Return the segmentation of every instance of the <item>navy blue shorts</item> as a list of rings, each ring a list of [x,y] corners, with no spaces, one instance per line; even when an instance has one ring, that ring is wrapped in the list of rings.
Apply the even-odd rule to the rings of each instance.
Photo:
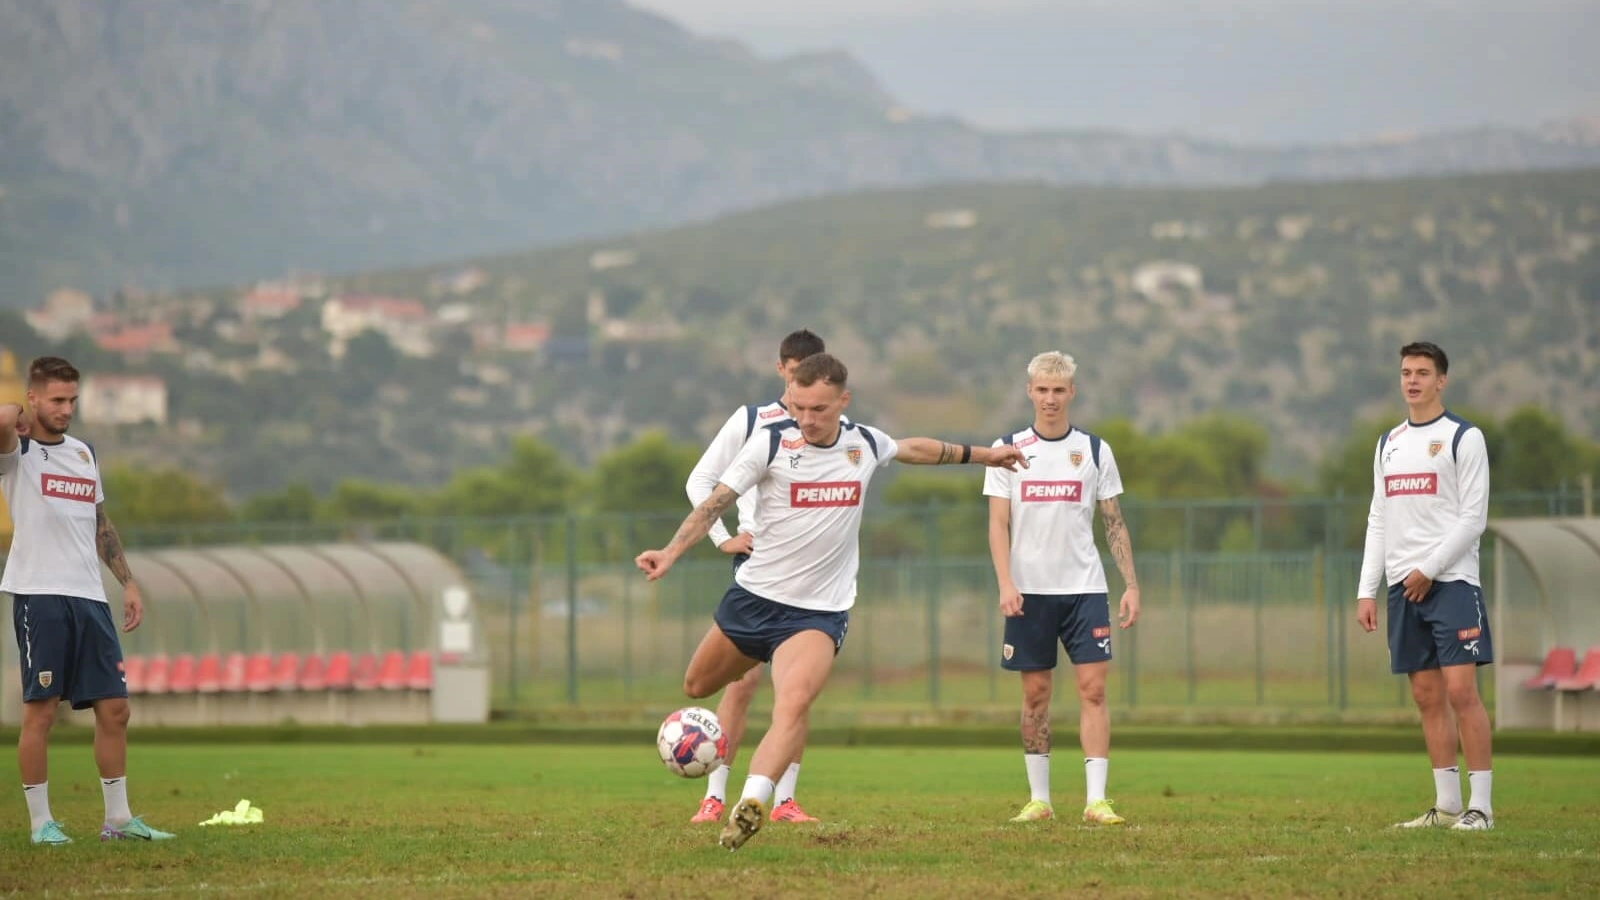
[[[24,701],[40,701],[58,698],[67,700],[76,711],[91,707],[96,700],[128,697],[120,640],[107,603],[82,598],[53,595],[16,595],[13,600],[13,618],[21,664]]]
[[[1065,647],[1072,663],[1076,665],[1112,660],[1109,603],[1106,592],[1070,595],[1049,595],[1023,594],[1022,615],[1004,618],[1004,645],[1002,649],[1002,668],[1015,671],[1033,671],[1055,669],[1058,660],[1057,643]]]
[[[1434,582],[1426,596],[1420,603],[1412,603],[1405,598],[1402,585],[1391,585],[1388,595],[1388,631],[1392,673],[1401,674],[1465,664],[1486,665],[1493,662],[1491,634],[1480,587],[1461,581]]]
[[[825,612],[791,606],[754,595],[735,582],[726,592],[715,614],[715,624],[745,656],[763,662],[770,662],[775,651],[782,643],[799,633],[810,630],[822,631],[834,641],[836,655],[842,646],[848,629],[848,612]]]

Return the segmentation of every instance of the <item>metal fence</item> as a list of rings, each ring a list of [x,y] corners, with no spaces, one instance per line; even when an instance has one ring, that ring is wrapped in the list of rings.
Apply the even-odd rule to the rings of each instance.
[[[1353,620],[1367,498],[1125,503],[1142,587],[1144,614],[1137,628],[1115,634],[1109,698],[1118,716],[1173,719],[1219,716],[1378,719],[1410,716],[1406,683],[1389,673],[1384,634],[1365,634]],[[625,715],[679,703],[682,671],[730,580],[728,560],[704,542],[659,582],[650,583],[632,566],[635,553],[667,541],[682,516],[594,515],[504,519],[443,519],[123,529],[129,546],[402,539],[430,544],[455,561],[475,586],[494,658],[496,710],[510,714]],[[1016,678],[998,669],[1002,626],[985,537],[985,508],[976,503],[922,508],[870,508],[862,530],[862,566],[850,633],[827,692],[829,714],[863,720],[1013,716],[1020,692]],[[1495,516],[1581,515],[1584,499],[1576,492],[1495,497]],[[1058,706],[1076,705],[1069,681],[1057,690]],[[1107,560],[1114,607],[1121,581]]]

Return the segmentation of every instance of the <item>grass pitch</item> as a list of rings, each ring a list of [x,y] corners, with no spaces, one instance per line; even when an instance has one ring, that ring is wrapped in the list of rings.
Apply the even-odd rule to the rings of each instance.
[[[1082,771],[1076,746],[1061,747],[1054,760],[1056,821],[1022,826],[1005,821],[1028,799],[1020,751],[1013,747],[815,747],[806,755],[799,797],[822,825],[771,824],[735,854],[715,847],[716,827],[688,824],[704,785],[672,777],[655,762],[653,745],[453,744],[138,744],[136,735],[129,782],[134,811],[180,837],[164,844],[101,844],[95,839],[103,807],[87,745],[69,742],[52,750],[51,803],[78,843],[57,849],[29,845],[21,791],[13,790],[0,843],[0,893],[27,896],[137,896],[160,893],[301,897],[326,895],[612,897],[1058,897],[1085,890],[1112,897],[1499,896],[1600,896],[1600,761],[1593,756],[1502,756],[1497,763],[1495,832],[1397,831],[1385,827],[1430,806],[1433,785],[1424,754],[1131,749],[1112,752],[1111,794],[1130,823],[1117,829],[1080,826]],[[245,797],[266,810],[265,825],[236,828],[195,826]]]

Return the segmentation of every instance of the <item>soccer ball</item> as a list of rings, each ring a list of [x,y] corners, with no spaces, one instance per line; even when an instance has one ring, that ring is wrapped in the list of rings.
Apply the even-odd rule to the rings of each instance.
[[[657,742],[660,758],[670,772],[686,778],[701,778],[726,761],[728,746],[727,738],[715,713],[705,708],[689,707],[678,710],[667,717],[658,730]]]

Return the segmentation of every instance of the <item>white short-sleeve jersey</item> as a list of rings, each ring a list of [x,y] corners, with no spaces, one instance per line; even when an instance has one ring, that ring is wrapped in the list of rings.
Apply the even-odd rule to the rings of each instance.
[[[1482,430],[1447,411],[1428,423],[1403,422],[1380,437],[1374,456],[1374,483],[1358,597],[1377,597],[1381,579],[1398,585],[1415,569],[1433,581],[1462,581],[1480,587],[1479,539],[1486,528],[1490,485],[1487,452]]]
[[[1097,502],[1119,496],[1124,490],[1110,444],[1074,426],[1060,439],[1044,439],[1032,427],[997,440],[993,446],[1011,444],[1024,451],[1030,467],[1013,472],[998,467],[986,470],[983,495],[1010,500],[1011,573],[1016,589],[1025,594],[1062,595],[1107,592],[1107,580],[1094,536],[1093,525]]]
[[[13,523],[14,539],[0,581],[0,590],[15,595],[60,595],[107,602],[96,543],[97,504],[104,501],[104,491],[94,453],[89,444],[66,434],[55,444],[19,437],[19,446],[9,454],[0,455],[0,485],[8,504]]]
[[[750,558],[735,574],[736,583],[755,595],[790,606],[823,611],[844,611],[854,604],[859,563],[859,534],[864,498],[873,475],[896,457],[897,443],[881,430],[854,423],[843,424],[836,442],[826,447],[808,444],[794,421],[784,420],[759,430],[746,442],[719,481],[741,495],[755,492],[761,517],[761,533]]]
[[[742,406],[729,417],[708,446],[689,475],[685,488],[692,505],[697,507],[708,498],[739,451],[758,429],[789,418],[787,409],[781,399],[766,403]],[[760,526],[757,494],[750,492],[740,497],[736,505],[738,531],[756,534]],[[708,531],[708,537],[718,548],[732,537],[720,518]],[[848,416],[843,421],[848,424]]]

